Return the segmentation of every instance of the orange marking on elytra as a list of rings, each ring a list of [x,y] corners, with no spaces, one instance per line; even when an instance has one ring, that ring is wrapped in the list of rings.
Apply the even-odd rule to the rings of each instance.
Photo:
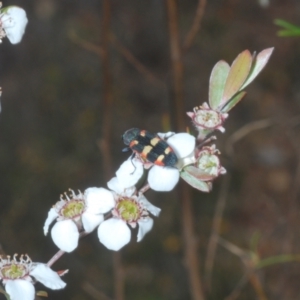
[[[155,164],[160,166],[164,166],[163,159],[166,157],[163,155],[161,155],[156,159]]]
[[[133,146],[138,144],[138,141],[136,140],[134,140],[130,142],[129,147],[133,147]]]

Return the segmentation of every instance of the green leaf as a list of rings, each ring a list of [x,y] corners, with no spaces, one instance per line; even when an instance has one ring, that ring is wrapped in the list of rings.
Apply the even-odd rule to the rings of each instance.
[[[220,110],[223,112],[229,112],[235,105],[241,101],[246,94],[246,92],[244,91],[240,91],[242,92],[237,93],[232,99],[227,102],[225,106]]]
[[[9,294],[5,293],[4,296],[5,296],[7,300],[10,300],[10,298]]]
[[[292,255],[294,254],[281,254],[283,255],[278,255],[269,257],[261,260],[257,263],[256,267],[257,269],[266,267],[280,263],[292,262],[295,261],[300,262],[300,255],[298,254]]]
[[[254,232],[254,233],[251,237],[250,244],[250,248],[252,252],[257,253],[257,250],[260,238],[261,238],[261,233],[259,232]]]
[[[197,189],[203,192],[210,192],[212,186],[210,182],[206,182],[202,181],[188,172],[184,170],[180,173],[181,178],[187,182],[188,184]]]
[[[274,49],[274,47],[270,48],[265,49],[258,54],[254,59],[251,70],[248,77],[240,89],[241,90],[243,89],[251,83],[257,76],[260,73],[267,63]]]
[[[222,60],[221,59],[214,67],[211,73],[209,84],[209,104],[212,109],[217,109],[221,101],[225,86],[226,80],[228,76],[230,69],[230,67],[228,63]]]
[[[10,300],[10,297],[8,293],[6,293],[6,292],[1,286],[0,289],[0,293],[4,295],[6,299],[6,300]]]
[[[0,10],[0,14],[4,14],[8,12],[7,11],[9,7],[5,7],[1,9]]]
[[[295,30],[296,31],[300,30],[300,27],[299,27],[288,22],[284,20],[280,19],[275,19],[274,22],[274,24],[290,30],[293,31]]]
[[[237,56],[237,57],[232,64],[230,71],[227,78],[221,102],[219,106],[222,106],[238,92],[248,76],[251,68],[252,62],[252,56],[249,50],[245,50]]]
[[[186,167],[185,166],[184,170],[194,177],[202,181],[210,181],[216,177],[209,174],[205,173],[198,168],[192,165],[190,165]]]
[[[277,33],[278,36],[282,37],[286,37],[299,36],[300,34],[300,28],[299,30],[295,31],[297,30],[279,30]]]
[[[286,37],[295,36],[299,36],[300,34],[300,27],[297,26],[287,22],[281,19],[275,19],[274,22],[274,24],[282,27],[283,29],[284,30],[279,30],[277,33],[278,36]]]

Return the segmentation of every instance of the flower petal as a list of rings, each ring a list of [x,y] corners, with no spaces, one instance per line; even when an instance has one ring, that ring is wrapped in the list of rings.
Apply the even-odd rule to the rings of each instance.
[[[56,223],[53,227],[51,231],[51,235],[54,243],[55,243],[57,247],[66,252],[71,252],[75,249],[76,249],[78,245],[79,235],[78,229],[74,222],[71,220],[64,220]]]
[[[149,202],[143,194],[140,194],[139,197],[139,201],[142,202],[143,205],[152,215],[157,216],[160,214],[161,209],[155,206]]]
[[[15,279],[17,280],[7,280],[5,285],[5,289],[6,291],[9,295],[11,300],[21,300],[19,299],[26,300],[34,300],[35,296],[35,290],[33,285],[30,281],[19,279]]]
[[[170,191],[175,187],[179,180],[179,171],[175,168],[162,167],[154,165],[150,170],[148,176],[148,182],[151,188],[156,191]]]
[[[54,208],[51,208],[48,213],[48,216],[46,220],[43,228],[44,232],[44,235],[47,235],[50,224],[58,217],[58,214]]]
[[[104,219],[104,218],[103,214],[99,214],[97,215],[90,213],[86,211],[86,212],[83,213],[82,217],[82,221],[84,229],[88,233],[93,231]]]
[[[112,192],[104,188],[100,188],[92,187],[94,188],[89,188],[85,190],[84,194],[87,206],[87,211],[91,213],[97,214],[101,214],[106,213],[112,209],[114,207],[115,203],[114,198]]]
[[[120,183],[117,177],[114,177],[109,181],[107,183],[108,188],[118,194],[122,194],[124,190],[124,188]]]
[[[195,142],[195,137],[187,133],[179,133],[170,137],[167,141],[167,142],[172,148],[175,152],[178,158],[183,158],[190,155],[190,154],[194,152],[196,140]]]
[[[123,187],[124,189],[127,188],[134,186],[139,180],[142,176],[144,171],[143,164],[139,161],[136,159],[132,159],[131,157],[123,163],[122,164],[118,170],[117,169],[116,175],[120,183]]]
[[[122,220],[114,218],[111,218],[101,223],[98,229],[98,237],[101,243],[111,250],[117,251],[119,250],[128,243],[129,243],[131,236],[131,232],[126,223]]]
[[[62,281],[59,275],[49,267],[47,265],[40,263],[37,264],[37,265],[29,274],[36,278],[35,279],[43,284],[47,287],[54,290],[65,288],[66,284],[63,280]]]
[[[16,44],[20,42],[23,36],[28,21],[25,10],[19,7],[13,6],[12,6],[3,10],[4,12],[1,18],[3,28],[4,28],[7,37],[12,44]]]
[[[120,195],[128,196],[128,197],[132,196],[135,192],[136,190],[135,186],[130,187],[126,188],[124,188],[124,187],[117,177],[113,177],[108,183],[107,181],[107,185],[111,190]]]
[[[154,222],[152,218],[148,218],[144,220],[140,220],[138,221],[139,227],[137,237],[137,242],[140,242],[146,234],[147,233],[152,229],[153,225]]]

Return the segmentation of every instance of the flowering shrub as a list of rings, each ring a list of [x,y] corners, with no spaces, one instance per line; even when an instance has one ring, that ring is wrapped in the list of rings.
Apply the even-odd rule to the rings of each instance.
[[[229,111],[247,94],[244,90],[255,78],[267,63],[274,49],[270,48],[264,50],[257,55],[253,55],[247,50],[238,55],[230,67],[225,61],[219,61],[212,70],[209,83],[209,94],[208,101],[196,106],[192,112],[187,112],[197,133],[195,137],[191,132],[172,132],[152,134],[143,130],[144,137],[139,129],[133,128],[136,136],[131,140],[125,143],[134,153],[124,161],[116,172],[116,176],[107,182],[107,187],[90,187],[83,191],[64,193],[48,212],[48,216],[44,224],[44,234],[47,235],[51,226],[51,236],[54,243],[60,250],[68,253],[74,251],[78,246],[80,238],[97,230],[99,240],[107,249],[118,251],[131,241],[132,229],[137,228],[137,242],[140,242],[153,227],[153,217],[159,217],[161,209],[151,204],[144,195],[150,189],[160,192],[167,192],[173,190],[181,178],[189,185],[203,192],[210,192],[212,188],[212,183],[218,176],[226,173],[225,168],[221,165],[220,152],[212,142],[216,138],[211,134],[216,130],[225,132],[224,122],[229,116]],[[63,289],[66,284],[59,278],[67,271],[57,272],[53,271],[49,268],[55,260],[45,264],[32,262],[29,256],[21,256],[18,261],[16,254],[12,259],[8,256],[0,259],[0,277],[4,285],[6,292],[11,299],[33,300],[35,295],[34,283],[38,281],[52,289]],[[0,40],[7,37],[12,44],[20,43],[27,24],[26,14],[23,9],[15,6],[0,9]],[[172,165],[163,161],[171,152],[174,159]]]
[[[116,177],[112,178],[107,184],[110,190],[100,187],[89,188],[83,193],[75,194],[72,190],[70,196],[65,195],[66,200],[62,198],[50,210],[44,226],[44,231],[47,235],[49,225],[57,218],[57,223],[52,227],[51,235],[55,244],[63,251],[70,252],[77,248],[80,233],[89,233],[98,227],[98,235],[100,242],[110,250],[118,251],[131,240],[131,228],[138,227],[137,242],[141,241],[145,234],[151,230],[153,226],[151,215],[158,217],[160,209],[154,206],[145,198],[144,193],[150,189],[163,192],[171,191],[179,181],[180,177],[193,187],[204,192],[209,192],[212,188],[212,181],[226,172],[219,159],[220,152],[215,145],[208,145],[212,139],[206,137],[215,130],[225,132],[224,123],[229,111],[245,96],[244,89],[259,73],[267,62],[273,50],[269,48],[252,57],[248,50],[241,53],[233,63],[231,67],[224,61],[218,62],[212,72],[210,80],[209,99],[209,105],[206,103],[194,108],[194,112],[187,113],[198,132],[197,139],[191,133],[157,133],[152,144],[143,145],[139,137],[133,141],[134,145],[140,143],[141,152],[137,151],[122,164],[116,173]],[[155,146],[160,139],[165,140],[177,157],[177,164],[173,167],[165,166],[145,159],[144,148],[148,155],[150,151],[156,151]],[[139,189],[144,173],[146,173],[146,183]],[[133,132],[140,132],[137,128]]]

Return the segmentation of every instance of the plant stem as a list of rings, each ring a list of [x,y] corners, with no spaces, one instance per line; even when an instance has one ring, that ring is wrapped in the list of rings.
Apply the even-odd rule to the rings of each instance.
[[[102,136],[99,144],[102,152],[103,160],[104,174],[107,179],[111,177],[112,173],[111,141],[112,131],[112,115],[113,103],[112,82],[112,78],[110,66],[110,52],[109,50],[110,42],[111,10],[111,0],[103,0],[103,11],[102,34],[102,39],[103,55],[101,56],[102,60],[103,74],[104,105],[102,131]],[[113,265],[115,278],[114,279],[114,292],[116,300],[124,300],[124,283],[122,263],[121,252],[116,252],[118,253],[113,253]]]
[[[50,267],[62,256],[66,253],[65,252],[61,250],[60,250],[48,261],[47,266]]]
[[[111,15],[111,0],[103,0],[103,10],[102,33],[102,46],[103,52],[101,57],[102,59],[103,83],[103,98],[104,102],[102,119],[103,117],[102,130],[102,137],[100,142],[100,146],[102,153],[103,159],[104,173],[107,178],[111,177],[112,169],[112,161],[110,147],[111,149],[111,141],[112,123],[111,125],[112,115],[113,98],[112,91],[112,77],[110,69],[109,42],[110,29]]]
[[[193,22],[192,26],[187,35],[184,42],[183,49],[184,52],[187,52],[192,45],[196,37],[196,36],[200,29],[201,24],[201,20],[202,20],[206,4],[206,0],[198,0],[198,4]]]
[[[176,104],[171,106],[175,108],[175,123],[179,130],[185,130],[185,121],[183,117],[184,113],[183,96],[183,66],[181,52],[178,27],[177,6],[176,0],[166,0],[168,17],[168,21],[170,41],[170,49],[172,69],[173,83],[172,89],[175,103]]]
[[[194,224],[194,217],[192,211],[191,195],[191,190],[189,186],[183,183],[180,187],[180,196],[182,204],[182,215],[183,237],[184,241],[185,261],[186,267],[189,273],[190,288],[192,296],[194,300],[204,300],[205,298],[203,292],[202,281],[200,276],[199,255],[197,248],[197,242],[193,228]]]
[[[207,254],[205,264],[205,276],[209,290],[211,290],[211,286],[212,272],[214,264],[215,257],[219,236],[220,229],[227,198],[228,194],[228,191],[230,183],[231,173],[225,175],[225,176],[222,180],[222,184],[219,196],[217,202],[213,219],[212,230],[209,240],[207,250]]]
[[[200,269],[197,250],[197,246],[193,226],[194,222],[193,217],[191,199],[190,188],[184,184],[179,184],[179,194],[182,204],[182,220],[185,258],[186,266],[189,275],[190,291],[191,295],[194,300],[205,300],[203,292],[201,279],[199,271]],[[170,41],[170,48],[173,82],[172,87],[175,105],[171,106],[175,108],[175,119],[176,129],[183,131],[185,128],[185,117],[183,95],[183,72],[182,53],[180,45],[178,26],[178,13],[176,0],[166,0],[166,5],[168,17],[168,22]]]
[[[258,278],[257,274],[254,272],[252,272],[249,276],[249,280],[257,295],[259,300],[266,300],[268,299],[262,287],[260,280]]]

